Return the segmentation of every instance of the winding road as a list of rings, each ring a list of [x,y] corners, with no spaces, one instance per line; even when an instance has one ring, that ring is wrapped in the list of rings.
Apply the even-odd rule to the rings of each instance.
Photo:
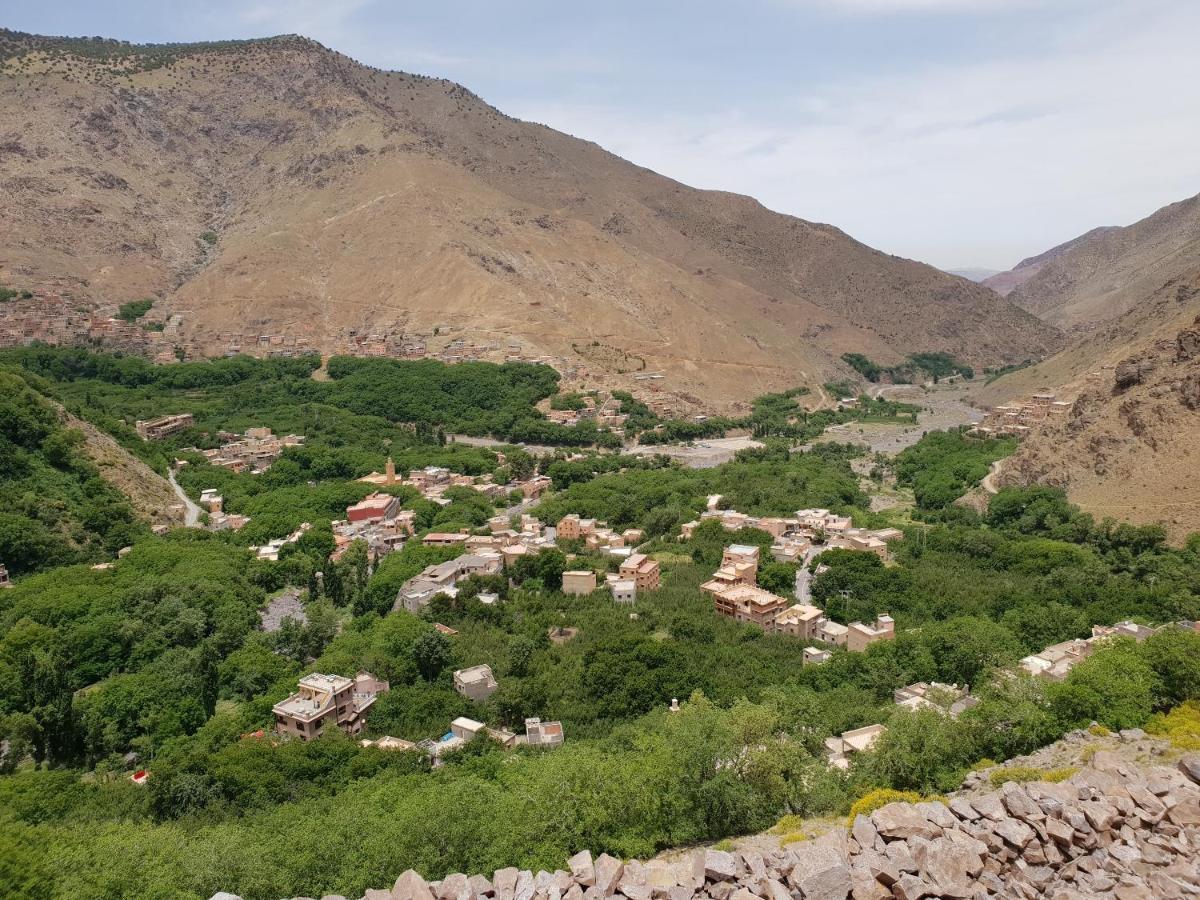
[[[202,509],[190,499],[175,479],[174,469],[168,471],[168,481],[185,508],[185,527],[198,527]]]
[[[980,485],[986,493],[993,495],[997,494],[999,490],[995,483],[995,477],[999,474],[1003,460],[996,460],[991,465],[989,473],[981,480]]]

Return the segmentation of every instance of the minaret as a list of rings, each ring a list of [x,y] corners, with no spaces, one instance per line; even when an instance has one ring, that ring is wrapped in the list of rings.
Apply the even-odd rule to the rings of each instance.
[[[385,484],[391,485],[396,483],[395,463],[389,454],[386,461],[385,474]]]

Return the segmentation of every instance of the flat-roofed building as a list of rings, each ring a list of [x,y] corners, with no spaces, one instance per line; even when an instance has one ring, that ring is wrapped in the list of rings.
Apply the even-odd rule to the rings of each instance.
[[[308,741],[320,736],[328,726],[338,727],[350,734],[357,734],[362,730],[368,711],[378,695],[389,690],[389,684],[366,672],[361,672],[353,679],[338,675],[314,673],[301,678],[298,683],[298,691],[273,707],[277,732]]]
[[[364,739],[360,741],[360,745],[365,748],[372,747],[382,750],[393,751],[405,751],[415,749],[416,745],[415,743],[391,736],[383,736],[374,740]]]
[[[893,696],[895,704],[911,710],[930,709],[944,711],[952,717],[956,717],[979,702],[978,698],[970,696],[969,687],[935,682],[918,682],[895,690]]]
[[[748,584],[736,584],[729,586],[717,583],[710,582],[701,587],[713,595],[715,612],[738,621],[757,625],[767,630],[773,630],[775,620],[788,606],[787,600],[761,588]]]
[[[453,682],[456,691],[461,695],[475,702],[481,702],[489,697],[496,690],[498,686],[490,666],[485,664],[454,671]]]
[[[819,625],[824,618],[824,613],[820,608],[807,604],[794,604],[781,612],[775,622],[775,631],[805,640],[816,640]]]
[[[615,578],[608,582],[612,595],[614,601],[618,603],[631,604],[636,603],[637,593],[637,583],[632,579]]]
[[[193,415],[189,413],[168,415],[144,421],[140,420],[136,421],[135,428],[140,437],[144,440],[160,440],[182,431],[194,425]]]
[[[819,621],[816,625],[813,639],[840,647],[847,647],[848,627],[826,618]]]
[[[828,661],[832,656],[831,650],[809,646],[804,648],[802,652],[802,665],[819,665]]]
[[[556,526],[556,534],[557,538],[565,540],[576,540],[581,537],[580,522],[580,516],[576,514],[568,514],[560,519]]]
[[[886,729],[881,723],[845,732],[838,736],[830,737],[825,740],[828,761],[831,766],[841,769],[848,769],[851,755],[871,749],[875,743]]]
[[[564,730],[561,722],[555,721],[548,721],[544,722],[539,718],[527,718],[525,721],[526,733],[520,743],[527,746],[549,748],[560,746],[564,741]]]
[[[562,577],[562,593],[569,595],[577,596],[590,594],[596,590],[597,583],[596,572],[589,570],[574,570],[572,571],[564,571]]]
[[[893,618],[889,615],[884,614],[877,617],[875,623],[869,625],[859,622],[854,622],[847,626],[847,632],[846,649],[852,652],[862,652],[871,644],[879,641],[895,639],[895,624]]]
[[[0,589],[12,587],[12,583],[7,568],[2,564],[0,564]]]
[[[461,533],[453,533],[431,532],[422,537],[422,545],[431,546],[450,546],[457,543],[464,543],[470,535]]]
[[[395,518],[400,510],[401,503],[399,498],[385,493],[376,492],[368,496],[361,501],[348,507],[346,511],[346,521],[353,523],[373,521],[383,521]]]
[[[657,590],[660,585],[660,567],[658,562],[640,553],[633,553],[622,562],[619,568],[619,573],[622,578],[635,580],[638,590]]]

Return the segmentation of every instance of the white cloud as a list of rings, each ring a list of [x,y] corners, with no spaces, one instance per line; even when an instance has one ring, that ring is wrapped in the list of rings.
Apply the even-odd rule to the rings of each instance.
[[[721,109],[702,116],[631,116],[618,110],[552,106],[513,111],[596,141],[634,161],[695,185],[749,193],[773,208],[833,224],[882,249],[944,265],[1006,266],[1099,224],[1125,224],[1166,203],[1200,192],[1200,119],[1200,59],[1192,38],[1200,28],[1200,9],[1162,3],[1091,20],[1090,28],[1060,35],[1049,50],[1029,60],[1018,47],[1007,60],[930,67],[904,76],[845,81],[818,91],[798,91],[784,107],[762,110]]]

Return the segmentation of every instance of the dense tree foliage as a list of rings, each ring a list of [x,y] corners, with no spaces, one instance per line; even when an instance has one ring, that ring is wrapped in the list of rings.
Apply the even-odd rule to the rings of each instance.
[[[971,437],[964,430],[928,433],[916,444],[903,450],[896,458],[895,467],[898,483],[912,488],[917,505],[924,510],[938,510],[946,508],[987,475],[992,463],[1012,453],[1016,446],[1016,439],[1011,437],[995,438]]]
[[[557,389],[536,367],[498,367],[444,377],[444,368],[337,364],[327,385],[310,378],[315,360],[262,362],[236,360],[156,369],[126,358],[33,348],[16,354],[29,368],[7,383],[0,409],[0,491],[27,483],[55,498],[68,521],[80,521],[88,540],[108,532],[84,512],[89,471],[36,386],[129,437],[125,421],[178,408],[196,412],[194,430],[139,452],[162,464],[186,445],[210,446],[218,429],[265,425],[311,437],[262,476],[232,475],[193,458],[179,476],[190,491],[214,486],[254,520],[240,537],[181,530],[162,537],[132,532],[133,551],[104,570],[85,564],[112,547],[68,542],[0,599],[0,825],[0,894],[20,896],[206,896],[226,888],[250,898],[360,892],[411,866],[430,876],[511,865],[554,868],[581,847],[628,856],[764,828],[783,814],[841,813],[872,788],[946,791],[979,759],[1020,755],[1094,719],[1111,728],[1130,727],[1200,695],[1200,635],[1168,629],[1143,642],[1115,641],[1058,683],[996,674],[1049,643],[1089,635],[1091,626],[1131,618],[1155,624],[1200,617],[1200,538],[1172,549],[1160,529],[1094,521],[1048,488],[1002,490],[984,515],[923,501],[918,522],[901,512],[873,513],[849,462],[857,451],[825,443],[803,454],[780,439],[715,469],[691,470],[617,455],[545,459],[510,450],[497,478],[547,471],[557,488],[535,511],[546,522],[570,511],[645,530],[664,574],[661,590],[642,592],[632,610],[606,596],[567,597],[560,590],[565,567],[612,572],[619,560],[575,546],[530,557],[500,576],[468,578],[416,616],[390,610],[404,581],[461,550],[411,543],[374,564],[360,542],[334,563],[328,520],[371,488],[352,480],[393,454],[408,467],[438,462],[476,473],[498,469],[493,451],[440,444],[436,429],[527,423],[532,401]],[[700,588],[732,541],[770,547],[769,533],[704,522],[686,544],[675,537],[714,493],[722,506],[770,516],[821,505],[875,527],[894,521],[906,532],[887,564],[870,554],[831,549],[818,557],[812,597],[840,622],[895,615],[897,639],[802,667],[801,642],[719,617]],[[361,668],[391,681],[367,720],[370,733],[416,741],[437,737],[461,714],[520,731],[528,715],[563,721],[568,743],[556,752],[503,751],[478,740],[435,771],[419,753],[379,751],[335,733],[308,744],[273,737],[271,709],[306,671],[353,673]],[[897,463],[898,476],[913,487],[948,474],[962,491],[978,480],[997,448],[955,434],[928,437]],[[931,680],[967,684],[982,702],[957,719],[894,707],[895,687]],[[495,508],[474,491],[452,489],[443,508],[399,488],[422,529],[483,526]],[[824,737],[877,721],[888,726],[878,746],[842,773],[823,764]],[[302,517],[315,527],[276,563],[255,561],[242,545],[292,527]],[[500,689],[476,705],[453,691],[454,669],[490,664]],[[299,596],[307,620],[260,631],[259,611],[282,590]],[[776,432],[802,421],[794,396],[778,395],[755,407],[766,430]],[[782,595],[791,592],[797,568],[764,561],[759,580]],[[369,392],[370,404],[346,411],[330,398],[351,385]],[[129,782],[129,755],[152,773],[144,787]]]
[[[147,527],[139,522],[125,497],[105,480],[82,452],[83,434],[63,426],[55,409],[17,375],[0,369],[0,560],[14,576],[58,565],[102,559],[148,533]]]

